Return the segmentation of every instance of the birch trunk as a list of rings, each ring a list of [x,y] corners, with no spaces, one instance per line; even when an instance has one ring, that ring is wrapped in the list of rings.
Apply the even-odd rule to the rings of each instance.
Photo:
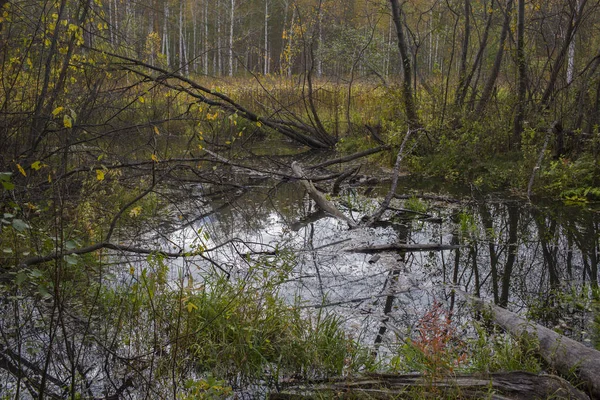
[[[208,42],[209,31],[208,18],[208,1],[206,0],[204,2],[204,9],[203,13],[204,25],[203,50],[202,48],[203,54],[203,70],[204,74],[209,75],[209,65]]]
[[[179,44],[178,48],[179,54],[179,61],[178,68],[180,72],[183,70],[183,63],[184,59],[183,50],[183,44],[184,40],[183,35],[183,2],[180,2],[179,13]]]
[[[269,11],[269,0],[265,0],[264,21],[264,65],[263,72],[266,76],[269,72],[269,58],[270,60],[269,53],[268,33]]]
[[[230,12],[229,47],[229,52],[228,75],[233,77],[233,50],[234,28],[234,24],[235,0],[230,0]]]
[[[167,64],[167,66],[171,66],[170,52],[169,41],[169,29],[168,21],[170,14],[168,4],[165,3],[164,8],[164,13],[163,28],[161,48],[161,53],[165,55]]]

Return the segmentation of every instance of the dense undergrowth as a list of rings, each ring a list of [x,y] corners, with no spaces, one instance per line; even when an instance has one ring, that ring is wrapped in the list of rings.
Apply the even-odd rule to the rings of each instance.
[[[452,184],[462,184],[484,191],[506,191],[525,196],[532,173],[534,177],[533,195],[579,203],[600,200],[600,168],[598,159],[600,134],[596,126],[591,132],[569,131],[567,124],[559,138],[551,128],[554,122],[544,113],[530,115],[526,121],[520,143],[515,143],[512,132],[514,100],[506,91],[499,97],[494,109],[476,117],[469,111],[456,112],[451,105],[443,109],[436,94],[423,91],[418,94],[424,133],[415,136],[414,143],[403,165],[405,170],[417,177],[443,179]],[[344,154],[356,152],[381,145],[378,139],[391,146],[391,151],[370,157],[384,167],[393,166],[395,154],[407,130],[401,108],[400,87],[385,87],[373,82],[360,80],[353,83],[350,92],[345,82],[325,81],[315,83],[313,97],[324,125],[339,140],[335,148]],[[219,89],[231,94],[243,104],[259,108],[270,100],[297,105],[292,109],[305,119],[309,117],[301,99],[306,94],[294,81],[269,77],[259,84],[243,79],[224,79]],[[240,121],[251,133],[256,133],[256,127]],[[380,136],[375,139],[365,125],[375,129]],[[226,141],[228,145],[242,138],[241,134]],[[263,130],[261,138],[272,133]]]

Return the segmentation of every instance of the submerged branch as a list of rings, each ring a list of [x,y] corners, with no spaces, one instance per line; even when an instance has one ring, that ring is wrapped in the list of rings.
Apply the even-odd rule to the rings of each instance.
[[[414,244],[392,243],[394,244],[378,245],[350,248],[343,251],[354,253],[361,253],[370,254],[389,251],[412,252],[416,252],[437,251],[458,249],[464,247],[459,245],[430,244],[429,244]]]

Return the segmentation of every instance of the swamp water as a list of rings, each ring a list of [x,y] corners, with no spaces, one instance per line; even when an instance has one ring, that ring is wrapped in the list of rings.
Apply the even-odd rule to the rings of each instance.
[[[436,302],[441,302],[468,332],[471,317],[467,306],[450,290],[453,286],[498,304],[591,346],[600,344],[599,328],[598,253],[599,218],[596,211],[562,204],[534,206],[518,200],[494,197],[464,196],[459,200],[444,200],[445,192],[427,196],[411,195],[410,182],[396,192],[410,195],[405,200],[395,199],[383,218],[388,221],[372,228],[349,229],[345,223],[319,212],[297,181],[274,182],[259,176],[237,187],[199,186],[190,189],[190,201],[176,209],[178,223],[153,235],[157,246],[185,251],[204,250],[201,257],[168,261],[173,285],[201,285],[204,274],[217,272],[235,279],[254,279],[256,284],[275,275],[279,293],[289,304],[300,308],[325,310],[340,317],[348,334],[383,355],[390,354],[419,326],[420,319]],[[379,199],[363,196],[364,187],[348,187],[336,201],[336,206],[356,220],[375,211]],[[374,254],[355,253],[351,249],[399,242],[411,244],[441,244],[458,246],[452,250],[401,253],[392,251]]]

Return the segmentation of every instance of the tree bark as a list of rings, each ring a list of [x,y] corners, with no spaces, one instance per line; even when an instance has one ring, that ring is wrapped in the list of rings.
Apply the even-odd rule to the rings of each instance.
[[[458,290],[456,291],[469,300],[476,309],[489,313],[494,321],[512,335],[517,336],[528,335],[539,342],[538,352],[549,366],[565,376],[577,376],[585,385],[586,392],[590,393],[593,398],[600,398],[600,381],[597,376],[600,369],[600,351],[596,350],[557,333],[550,329],[527,320],[508,310],[491,304],[479,298],[474,297]]]
[[[588,0],[581,0],[573,9],[563,44],[552,68],[549,80],[540,102],[542,108],[546,108],[552,99],[555,91],[556,82],[566,57],[569,48],[580,25],[582,19],[583,11]]]
[[[477,116],[481,116],[490,100],[498,75],[499,75],[504,53],[504,44],[510,28],[511,13],[513,4],[513,0],[508,0],[505,11],[504,20],[500,37],[498,51],[497,51],[493,66],[477,106],[475,113]]]
[[[490,30],[492,24],[493,16],[493,8],[494,0],[492,0],[490,7],[491,7],[484,30],[483,34],[481,39],[479,48],[472,66],[462,86],[457,90],[458,96],[456,100],[459,107],[462,107],[472,80],[481,63],[485,49],[486,49]]]
[[[461,55],[459,71],[459,78],[458,87],[455,96],[455,103],[459,103],[459,100],[462,87],[465,85],[466,78],[467,62],[469,46],[470,34],[471,27],[470,24],[470,19],[471,9],[470,0],[465,0],[464,3],[464,28]]]
[[[235,4],[235,0],[230,0],[230,15],[229,38],[229,53],[228,74],[230,77],[233,76],[233,59],[234,55],[233,52],[234,30]]]
[[[403,101],[409,129],[419,128],[420,125],[417,114],[412,87],[412,73],[410,57],[407,47],[402,20],[402,10],[401,6],[397,0],[390,0],[392,12],[392,16],[396,29],[398,44],[397,42],[401,60],[403,73],[402,92]]]
[[[279,393],[270,393],[268,400],[292,400],[334,397],[348,399],[368,399],[445,398],[508,400],[555,399],[590,400],[587,396],[563,379],[553,375],[537,375],[526,372],[517,371],[486,374],[460,375],[443,377],[415,374],[406,375],[377,373],[359,377],[335,378],[310,384],[310,382],[288,388]]]
[[[521,139],[523,128],[523,124],[525,108],[527,82],[525,52],[524,45],[524,33],[525,23],[524,25],[525,4],[525,0],[518,0],[517,33],[517,64],[518,74],[517,97],[517,102],[513,127],[513,140],[515,145],[520,148]]]

